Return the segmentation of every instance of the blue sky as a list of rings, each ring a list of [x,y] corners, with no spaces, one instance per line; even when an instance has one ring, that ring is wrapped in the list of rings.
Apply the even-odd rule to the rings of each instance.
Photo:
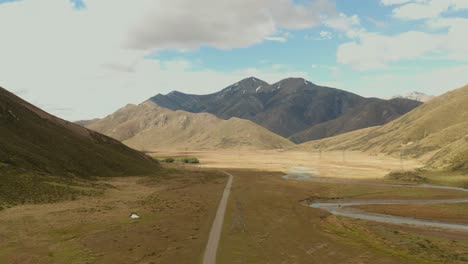
[[[424,58],[424,57],[399,60],[388,64],[385,68],[378,68],[361,71],[353,69],[352,65],[344,65],[337,62],[336,51],[340,45],[349,42],[350,38],[344,33],[324,25],[308,29],[287,31],[289,36],[286,42],[266,41],[246,48],[222,50],[209,47],[201,47],[195,50],[181,52],[176,50],[158,51],[148,56],[150,58],[164,60],[187,60],[193,62],[195,68],[213,68],[227,72],[250,67],[262,68],[274,65],[279,65],[291,71],[303,72],[315,83],[336,86],[369,96],[388,97],[400,93],[408,92],[408,87],[395,87],[391,90],[385,91],[370,87],[359,87],[362,78],[371,78],[377,75],[387,75],[392,74],[402,76],[420,74],[443,67],[449,67],[462,66],[467,64],[466,60],[457,61],[441,56],[437,59]],[[436,29],[428,28],[426,19],[398,19],[393,16],[393,10],[402,5],[384,5],[381,1],[371,0],[363,0],[357,1],[341,0],[335,2],[338,11],[348,15],[359,15],[359,26],[370,32],[377,32],[383,35],[393,36],[410,31],[417,31],[431,33],[446,33],[448,29]],[[461,10],[441,14],[440,18],[460,17],[468,18],[466,10]],[[440,89],[428,89],[427,93],[439,94],[453,87],[440,87]],[[331,36],[324,38],[320,37],[321,32],[326,32]],[[414,89],[424,91],[425,87],[414,87]]]
[[[103,116],[128,103],[138,103],[155,94],[178,90],[190,93],[208,93],[217,91],[243,78],[254,76],[272,83],[287,77],[303,77],[317,84],[339,88],[362,95],[386,98],[415,90],[436,95],[467,84],[468,58],[468,0],[268,0],[252,1],[248,0],[228,1],[202,0],[196,2],[188,0],[173,1],[59,0],[30,0],[10,1],[0,0],[0,31],[7,40],[0,43],[0,84],[56,114],[69,119],[77,119]],[[103,102],[102,97],[110,99]]]

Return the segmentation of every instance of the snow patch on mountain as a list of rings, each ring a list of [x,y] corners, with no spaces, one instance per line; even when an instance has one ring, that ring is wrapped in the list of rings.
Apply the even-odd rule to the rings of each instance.
[[[420,92],[415,91],[413,92],[407,93],[402,95],[398,95],[391,98],[393,99],[397,98],[401,98],[413,100],[421,102],[427,102],[436,97],[431,95],[430,95]]]

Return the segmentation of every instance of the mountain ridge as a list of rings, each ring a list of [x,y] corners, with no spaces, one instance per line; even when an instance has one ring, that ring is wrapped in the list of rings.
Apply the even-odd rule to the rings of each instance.
[[[222,119],[233,117],[243,118],[254,122],[283,137],[290,138],[298,144],[313,139],[317,136],[332,136],[346,132],[346,128],[355,127],[356,129],[383,124],[401,116],[397,109],[404,107],[406,112],[420,105],[420,103],[412,100],[405,101],[400,105],[394,105],[390,101],[376,98],[367,98],[345,91],[329,87],[319,86],[302,78],[289,78],[270,84],[254,77],[250,77],[242,80],[223,89],[218,92],[204,95],[195,95],[174,91],[165,95],[159,94],[148,99],[162,107],[174,110],[182,110],[195,113],[205,112],[213,114]],[[304,132],[313,127],[336,119],[357,109],[364,108],[367,104],[374,103],[377,99],[383,106],[374,110],[381,112],[382,119],[375,118],[355,125],[349,124],[344,124],[342,129],[336,129],[332,134]],[[391,108],[394,114],[390,117],[384,116],[384,110]],[[367,119],[365,115],[358,114],[360,119]],[[334,125],[335,128],[342,125]]]

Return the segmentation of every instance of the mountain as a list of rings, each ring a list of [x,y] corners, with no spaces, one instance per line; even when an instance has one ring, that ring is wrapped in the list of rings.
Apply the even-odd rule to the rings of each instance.
[[[159,94],[149,99],[160,106],[173,110],[182,110],[195,113],[205,112],[213,114],[220,118],[227,119],[234,117],[250,120],[284,137],[289,137],[297,142],[302,142],[317,138],[336,135],[350,130],[383,124],[396,118],[419,105],[421,103],[410,100],[398,100],[401,104],[385,100],[373,98],[365,98],[352,93],[332,88],[318,86],[306,80],[299,78],[288,78],[272,85],[251,76],[216,93],[205,95],[195,95],[178,92],[172,92],[166,95]],[[358,109],[373,109],[373,113],[360,113]],[[337,119],[346,115],[355,117],[353,123],[346,118]],[[337,121],[318,127],[313,127],[333,120]],[[329,127],[330,131],[324,131]]]
[[[62,176],[68,175],[81,176],[105,176],[136,175],[150,173],[159,170],[159,164],[143,154],[124,145],[113,139],[51,115],[32,105],[0,87],[0,168],[6,167],[23,171],[37,172]]]
[[[74,121],[75,124],[86,127],[86,126],[99,120],[100,119],[96,118],[94,119],[88,120],[84,120]]]
[[[459,170],[468,170],[468,85],[435,98],[401,117],[383,126],[364,129],[326,139],[305,143],[297,147],[297,149],[310,150],[316,149],[333,150],[357,150],[375,153],[385,153],[396,156],[402,155],[409,157],[424,158],[429,166],[436,168]]]
[[[394,96],[393,99],[398,98],[408,99],[417,101],[425,103],[435,98],[435,96],[425,94],[420,92],[414,91],[415,92],[406,93],[408,94]]]
[[[121,141],[131,147],[142,150],[181,149],[195,150],[218,149],[279,149],[292,147],[293,143],[250,121],[237,118],[231,118],[227,120],[220,119],[209,113],[191,113],[183,111],[174,111],[161,107],[150,101],[138,105],[128,105],[107,117],[89,124],[88,128],[102,133]]]
[[[354,109],[333,120],[316,125],[292,136],[291,139],[294,142],[303,142],[326,138],[363,128],[381,125],[385,124],[399,117],[415,108],[419,103],[409,100],[400,99],[398,98],[390,100],[385,103],[378,99],[373,98],[369,98],[367,102],[354,108]]]

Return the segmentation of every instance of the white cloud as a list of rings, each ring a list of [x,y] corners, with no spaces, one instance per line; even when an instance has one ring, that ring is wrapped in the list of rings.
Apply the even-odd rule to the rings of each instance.
[[[236,1],[224,0],[215,1],[209,0],[175,0],[171,1],[159,0],[85,0],[86,8],[77,11],[68,0],[23,0],[0,5],[0,86],[22,92],[24,97],[65,118],[74,119],[101,116],[129,102],[137,103],[157,93],[177,89],[193,93],[214,91],[241,78],[246,74],[255,75],[268,81],[276,81],[281,77],[302,74],[285,70],[279,71],[272,69],[247,69],[229,73],[194,68],[189,61],[161,61],[145,60],[144,56],[150,51],[169,49],[189,50],[202,46],[208,46],[224,49],[249,46],[267,40],[285,41],[288,36],[283,34],[284,30],[308,28],[321,23],[321,14],[333,17],[335,7],[324,0],[303,1],[301,5],[291,0],[240,0]],[[65,110],[64,106],[70,107],[72,111]]]
[[[425,3],[410,3],[397,8],[393,10],[393,16],[397,18],[406,19],[424,19],[438,17],[442,13],[448,11],[451,4],[449,0],[443,0],[441,1],[432,1]]]
[[[411,31],[393,36],[387,36],[376,33],[359,33],[357,41],[346,43],[339,46],[337,53],[337,59],[339,63],[352,65],[355,69],[364,70],[383,68],[389,63],[403,60],[420,58],[424,55],[438,50],[443,45],[444,41],[443,36],[424,33],[422,32]]]
[[[343,13],[339,13],[338,15],[331,17],[327,18],[324,20],[324,24],[329,27],[340,32],[344,32],[350,35],[358,29],[355,28],[360,28],[360,19],[358,15],[356,15],[348,16]]]
[[[320,33],[319,34],[321,39],[331,39],[332,37],[332,33],[327,31],[320,31]]]
[[[376,26],[376,27],[381,28],[385,28],[389,25],[386,22],[375,19],[371,17],[365,17],[365,19]]]
[[[194,48],[204,45],[224,49],[244,47],[261,42],[265,39],[277,33],[278,29],[305,29],[321,23],[321,15],[325,14],[330,15],[334,12],[334,6],[327,1],[319,0],[313,0],[305,1],[305,4],[296,4],[291,0],[260,0],[256,1],[244,0],[233,1],[229,0],[200,0],[196,1],[190,0],[155,1],[151,0],[137,1],[137,5],[144,6],[145,10],[134,25],[130,33],[127,44],[132,48],[147,49],[172,48],[178,47]],[[129,1],[126,8],[132,8],[136,1]]]
[[[278,42],[282,42],[283,43],[287,41],[287,38],[279,36],[272,36],[270,37],[266,37],[265,40]]]
[[[392,63],[407,60],[412,60],[432,58],[437,57],[437,58],[460,61],[468,61],[468,38],[466,38],[466,32],[468,32],[468,18],[454,17],[448,18],[443,16],[444,13],[451,11],[463,10],[468,8],[468,0],[381,0],[382,5],[399,5],[392,10],[394,18],[409,20],[417,20],[422,19],[428,29],[437,29],[438,33],[418,31],[413,31],[403,32],[391,35],[387,35],[380,33],[367,32],[364,28],[354,27],[346,31],[348,36],[354,40],[340,45],[337,51],[337,61],[342,64],[346,64],[351,65],[354,69],[365,70],[379,69],[388,67]]]
[[[465,75],[468,71],[468,65],[461,65],[459,66],[454,66],[427,70],[414,74],[393,74],[389,73],[385,74],[379,74],[361,78],[361,82],[356,83],[356,87],[348,87],[354,90],[360,90],[363,95],[368,96],[376,96],[384,98],[389,98],[395,95],[411,91],[417,91],[432,95],[439,95],[453,89],[462,87],[468,84],[468,80]]]
[[[333,38],[333,34],[331,32],[327,31],[321,31],[318,33],[318,37],[317,35],[310,35],[312,34],[305,35],[305,37],[304,38],[308,40],[329,40]]]
[[[407,19],[411,20],[426,19],[437,18],[442,14],[449,11],[456,11],[468,8],[468,0],[414,0],[412,1],[406,1],[406,4],[393,9],[393,16],[400,19]]]
[[[440,29],[445,29],[447,32],[437,33],[428,33],[416,31],[411,31],[393,35],[385,35],[378,33],[360,32],[355,35],[356,39],[350,42],[340,45],[337,52],[337,59],[339,63],[351,65],[353,68],[361,70],[368,70],[384,68],[390,63],[415,59],[422,59],[435,56],[439,58],[460,61],[468,61],[468,38],[466,38],[466,32],[468,32],[468,19],[460,18],[441,18],[428,21],[429,27]]]
[[[413,0],[383,0],[380,2],[384,5],[397,5],[407,3]]]
[[[280,32],[280,33],[274,36],[265,37],[265,40],[272,41],[281,42],[283,43],[288,41],[288,39],[292,37],[292,34],[288,32]]]
[[[468,40],[467,36],[468,28],[468,18],[443,18],[439,19],[433,20],[429,23],[430,26],[438,28],[443,28],[447,29],[447,33],[444,37],[445,39],[444,48],[448,54],[448,58],[454,60],[461,60],[468,61]]]

